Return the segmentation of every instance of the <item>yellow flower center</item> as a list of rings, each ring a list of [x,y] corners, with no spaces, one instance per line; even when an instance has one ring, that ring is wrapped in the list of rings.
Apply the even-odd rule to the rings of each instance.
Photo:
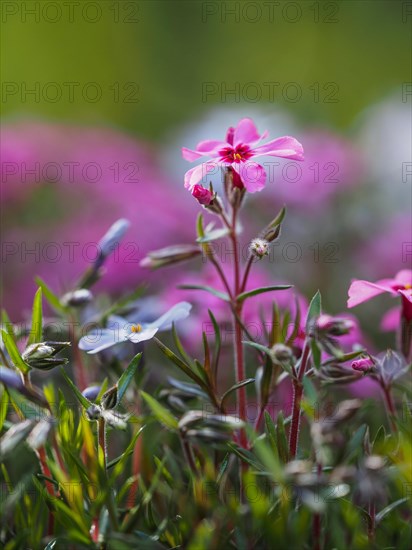
[[[139,324],[135,325],[132,325],[131,330],[133,333],[137,333],[141,332],[142,328],[143,327]]]
[[[234,155],[234,159],[237,160],[241,160],[242,158],[242,157],[239,153],[235,153]]]
[[[406,284],[405,285],[405,290],[409,290],[412,289],[412,284],[408,283]]]

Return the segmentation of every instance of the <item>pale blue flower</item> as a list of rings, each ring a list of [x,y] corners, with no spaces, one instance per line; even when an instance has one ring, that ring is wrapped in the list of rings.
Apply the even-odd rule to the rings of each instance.
[[[107,327],[95,329],[79,340],[79,348],[91,354],[97,353],[113,346],[119,343],[130,342],[136,344],[152,339],[157,332],[170,329],[173,323],[184,319],[188,316],[192,306],[186,302],[180,302],[174,306],[168,311],[153,322],[147,323],[143,322],[139,323],[132,323],[121,317],[117,316],[113,316],[109,317]]]

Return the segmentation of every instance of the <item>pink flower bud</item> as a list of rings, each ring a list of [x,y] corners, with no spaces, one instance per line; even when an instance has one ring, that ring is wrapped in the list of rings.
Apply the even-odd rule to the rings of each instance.
[[[205,206],[209,205],[212,201],[213,199],[213,195],[210,191],[199,184],[195,184],[192,190],[192,195],[199,203],[200,204]]]
[[[316,323],[317,329],[321,332],[327,333],[333,336],[341,336],[349,333],[354,327],[354,323],[349,319],[334,317],[330,315],[326,314],[321,314],[318,318]]]
[[[368,356],[367,358],[363,358],[353,361],[351,366],[353,370],[360,372],[366,373],[374,369],[375,365],[373,361]]]

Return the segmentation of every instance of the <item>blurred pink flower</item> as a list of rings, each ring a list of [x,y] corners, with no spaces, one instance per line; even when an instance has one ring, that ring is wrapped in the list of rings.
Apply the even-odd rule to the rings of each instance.
[[[269,168],[270,178],[274,180],[275,186],[270,187],[272,195],[276,198],[278,204],[282,203],[304,209],[320,209],[337,194],[344,192],[347,188],[360,180],[361,174],[361,166],[360,159],[354,147],[342,137],[327,131],[319,130],[314,130],[303,134],[302,141],[305,145],[305,160],[304,164],[287,163],[277,170],[278,162]]]
[[[57,292],[68,290],[90,263],[96,259],[98,241],[117,218],[127,218],[132,224],[118,250],[104,263],[108,274],[97,284],[97,289],[125,293],[147,279],[147,272],[139,267],[139,262],[149,251],[177,242],[192,242],[197,205],[186,199],[185,191],[177,186],[170,193],[170,181],[158,170],[152,149],[127,135],[109,129],[32,123],[20,124],[2,127],[2,150],[8,154],[2,160],[13,164],[12,175],[10,165],[2,166],[2,196],[7,205],[3,211],[4,243],[3,250],[8,269],[3,278],[4,287],[3,300],[10,312],[20,315],[22,308],[29,309],[35,288],[34,275],[40,275]],[[149,275],[153,281],[158,277],[157,273]],[[184,219],[186,223],[175,223]]]
[[[348,292],[349,296],[348,303],[348,307],[351,308],[384,293],[388,293],[395,297],[400,295],[402,303],[402,316],[408,321],[412,321],[412,270],[400,270],[395,277],[396,278],[379,280],[374,283],[363,280],[356,280],[352,282]]]
[[[236,128],[229,128],[225,141],[213,140],[201,141],[194,150],[182,148],[182,155],[185,160],[192,162],[206,156],[213,159],[197,166],[188,171],[185,176],[185,187],[191,189],[209,173],[215,170],[216,166],[231,167],[240,177],[248,192],[253,193],[262,190],[265,185],[267,175],[264,167],[255,162],[249,162],[253,157],[272,156],[297,160],[303,160],[303,147],[295,138],[287,136],[275,139],[263,145],[258,144],[268,135],[267,130],[260,136],[252,119],[244,118],[238,124]]]

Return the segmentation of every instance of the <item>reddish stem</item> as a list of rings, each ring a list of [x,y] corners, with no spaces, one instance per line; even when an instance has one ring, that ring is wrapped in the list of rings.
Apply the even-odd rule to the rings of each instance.
[[[46,452],[44,447],[40,447],[37,451],[37,455],[39,460],[41,470],[43,475],[51,479],[52,479],[52,475],[50,470],[47,464]],[[50,508],[49,510],[48,517],[48,535],[52,536],[54,532],[54,516]],[[48,493],[54,500],[54,488],[53,483],[46,479],[44,481]]]
[[[380,384],[383,392],[386,407],[391,427],[394,432],[397,432],[397,426],[395,420],[396,416],[396,411],[392,396],[390,387],[389,387],[384,384]]]

